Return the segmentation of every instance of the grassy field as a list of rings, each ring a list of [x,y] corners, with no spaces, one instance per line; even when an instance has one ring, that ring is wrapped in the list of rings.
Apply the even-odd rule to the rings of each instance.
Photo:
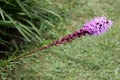
[[[111,29],[106,34],[99,36],[88,36],[82,37],[64,45],[55,46],[45,50],[41,51],[38,52],[30,56],[26,57],[24,57],[16,61],[6,64],[3,68],[1,65],[0,70],[0,80],[120,80],[120,14],[119,16],[120,10],[120,0],[74,0],[70,2],[68,1],[70,0],[54,0],[57,2],[54,2],[62,8],[60,9],[69,8],[65,11],[69,13],[66,17],[65,22],[61,24],[64,25],[68,28],[65,34],[65,35],[73,32],[74,30],[78,29],[83,26],[83,25],[86,21],[91,19],[95,16],[100,16],[105,15],[105,16],[113,21],[113,25]],[[61,33],[60,37],[65,36]]]

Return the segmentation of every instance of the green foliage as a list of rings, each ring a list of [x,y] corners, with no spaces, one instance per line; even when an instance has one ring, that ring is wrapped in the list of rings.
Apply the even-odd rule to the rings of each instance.
[[[57,7],[56,9],[54,5],[48,1],[38,0],[30,0],[32,1],[26,0],[3,0],[1,1],[0,2],[0,36],[0,44],[1,46],[0,53],[7,54],[7,55],[11,52],[15,51],[16,49],[20,47],[19,45],[26,43],[34,43],[34,45],[38,45],[39,46],[44,43],[43,41],[47,39],[50,39],[48,40],[58,37],[55,34],[55,29],[59,29],[57,28],[61,27],[60,29],[62,30],[65,28],[63,28],[60,26],[58,26],[59,23],[63,21],[64,21],[60,11],[59,10],[59,14],[57,11]],[[8,51],[9,53],[5,52]],[[19,49],[18,51],[20,51]]]

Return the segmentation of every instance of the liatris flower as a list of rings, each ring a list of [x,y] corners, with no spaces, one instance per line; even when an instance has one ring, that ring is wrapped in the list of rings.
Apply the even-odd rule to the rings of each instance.
[[[9,61],[12,62],[10,61],[15,61],[15,60],[20,58],[24,56],[26,56],[41,50],[46,49],[52,46],[67,43],[65,42],[69,42],[77,38],[87,35],[93,36],[94,35],[99,35],[105,33],[107,30],[108,32],[108,28],[109,30],[112,25],[112,21],[111,20],[107,20],[106,17],[96,17],[92,20],[91,20],[85,24],[84,25],[82,28],[76,31],[72,34],[70,34],[58,40],[54,41],[51,43],[41,48],[35,49],[37,50],[32,50],[31,52],[21,55],[17,57],[12,60]]]
[[[72,34],[70,34],[64,37],[59,40],[53,41],[52,46],[54,44],[55,45],[62,44],[66,42],[68,42],[76,38],[87,35],[99,35],[105,33],[107,30],[108,32],[108,28],[109,30],[112,25],[112,21],[111,20],[107,20],[106,17],[96,17],[92,20],[91,20],[85,24],[84,25],[81,29],[76,31]]]

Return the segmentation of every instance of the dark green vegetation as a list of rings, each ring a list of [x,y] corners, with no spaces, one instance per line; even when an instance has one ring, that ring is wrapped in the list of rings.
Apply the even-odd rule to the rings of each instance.
[[[0,59],[0,79],[5,80],[119,80],[120,78],[120,26],[119,28],[120,22],[120,0],[63,0],[8,0],[0,0],[0,46],[3,48],[0,48],[0,52],[3,56],[4,60]],[[72,43],[68,43],[64,45],[56,46],[50,48],[36,53],[30,56],[24,57],[20,59],[10,63],[5,63],[9,60],[17,56],[49,43],[51,41],[59,38],[73,32],[73,31],[82,27],[85,22],[86,21],[93,18],[95,16],[99,16],[104,15],[113,21],[113,25],[112,29],[105,34],[100,36],[93,37],[95,36],[89,36],[83,37],[79,39],[74,40]]]
[[[2,53],[1,56],[1,58],[6,58],[9,56],[15,55],[18,53],[22,53],[23,47],[24,49],[29,45],[25,46],[24,45],[24,44],[29,43],[31,44],[32,43],[36,46],[40,46],[51,39],[53,39],[57,37],[57,35],[55,35],[58,29],[64,31],[65,27],[64,29],[63,26],[59,25],[58,24],[63,21],[64,15],[61,14],[64,14],[64,9],[63,12],[58,10],[60,8],[56,9],[55,10],[55,6],[53,6],[53,3],[48,2],[50,1],[42,1],[44,0],[37,1],[31,0],[33,1],[25,0],[20,0],[22,1],[16,0],[3,0],[1,1],[0,2],[0,37],[0,47],[1,45],[0,53]],[[54,30],[57,29],[56,31]],[[60,30],[59,32],[61,32]]]

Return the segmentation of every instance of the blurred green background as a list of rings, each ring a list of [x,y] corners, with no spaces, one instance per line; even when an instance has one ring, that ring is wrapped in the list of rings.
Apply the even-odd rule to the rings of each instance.
[[[0,0],[0,80],[119,80],[120,78],[120,26],[119,28],[120,22],[120,0]],[[13,62],[7,62],[10,60],[18,56],[30,51],[48,44],[52,41],[60,38],[66,35],[71,33],[76,30],[81,28],[85,22],[89,20],[94,18],[94,16],[101,16],[103,15],[110,19],[113,21],[113,25],[111,29],[106,34],[99,36],[88,36],[82,37],[64,45],[55,46],[48,49],[37,52],[29,56],[21,58]]]

